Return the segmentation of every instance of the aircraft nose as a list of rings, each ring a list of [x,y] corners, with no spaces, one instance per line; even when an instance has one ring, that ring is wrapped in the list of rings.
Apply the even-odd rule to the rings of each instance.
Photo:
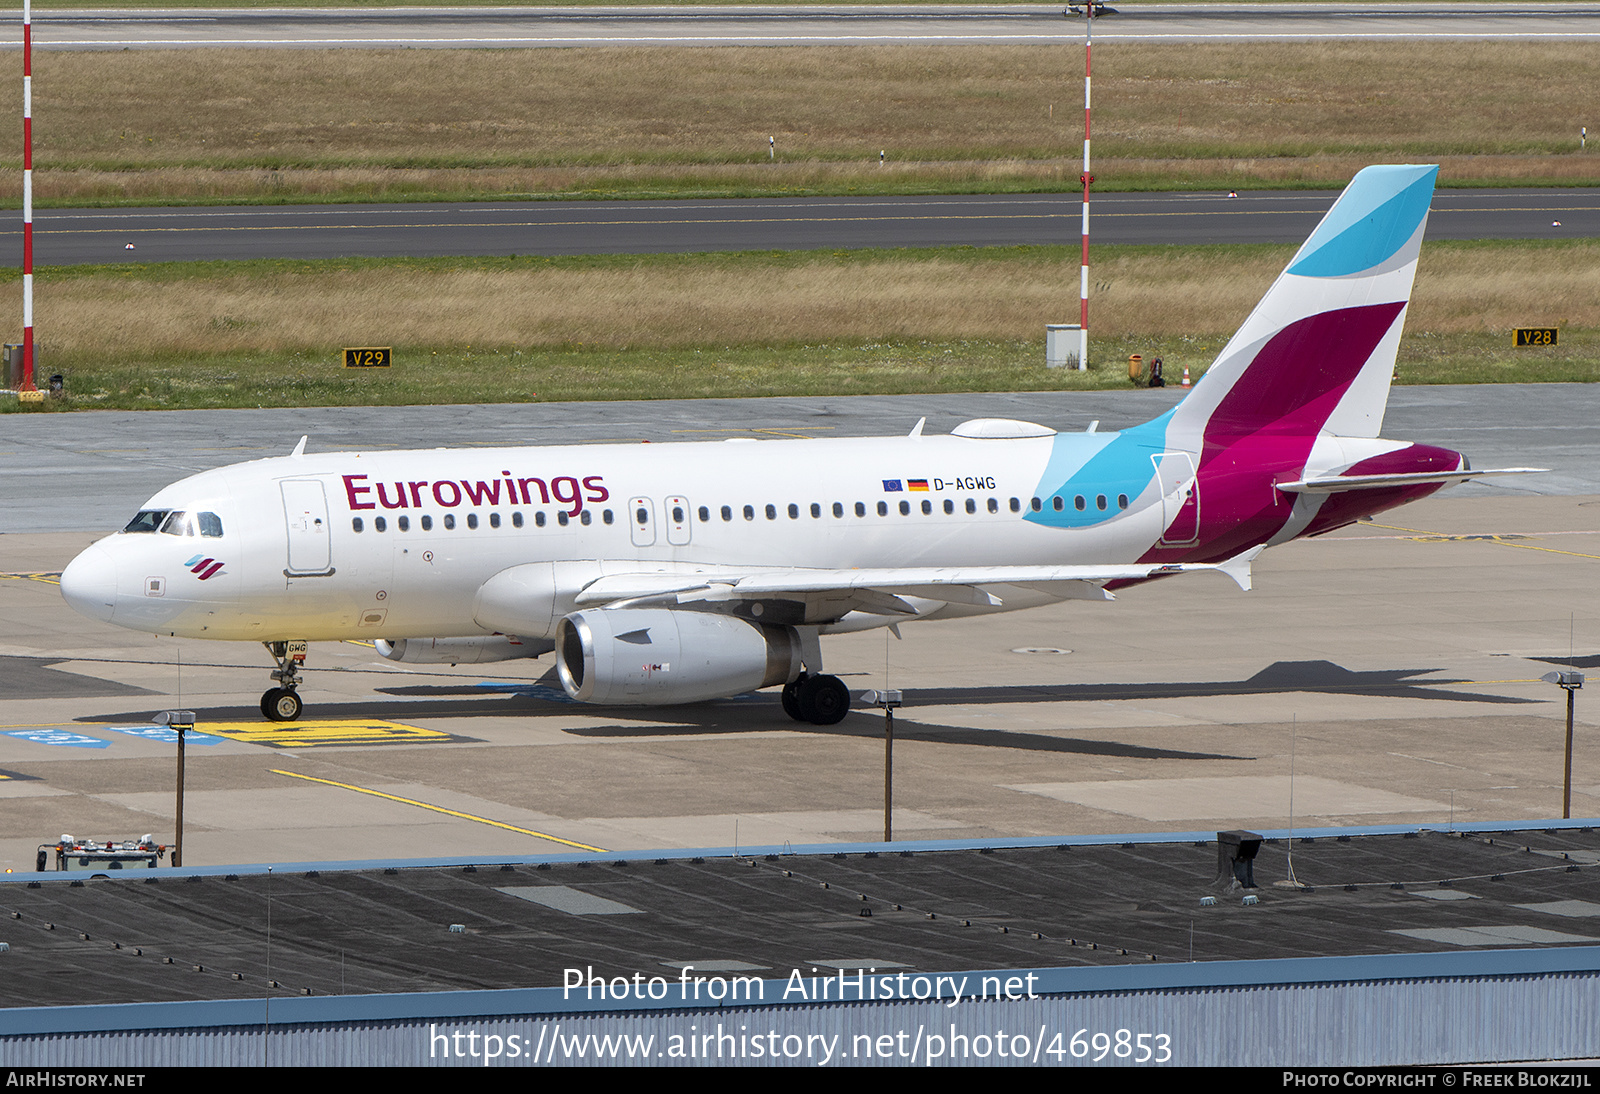
[[[110,622],[116,606],[117,592],[117,577],[115,561],[109,552],[95,544],[84,551],[68,565],[61,575],[60,586],[64,598],[70,606],[83,615],[105,622]]]

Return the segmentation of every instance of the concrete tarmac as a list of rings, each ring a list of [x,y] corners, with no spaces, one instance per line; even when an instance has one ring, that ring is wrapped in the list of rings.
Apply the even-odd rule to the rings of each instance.
[[[1035,421],[1063,431],[1120,429],[1150,420],[1177,403],[1184,389],[1147,390],[551,403],[456,406],[358,407],[192,411],[117,411],[8,416],[0,436],[0,532],[116,531],[160,488],[201,470],[290,452],[302,435],[309,435],[308,451],[713,440],[731,437],[813,437],[888,436],[907,432],[924,416],[928,433],[946,432],[970,417],[1007,417]],[[1451,447],[1468,455],[1476,467],[1534,466],[1552,468],[1549,474],[1458,487],[1467,494],[1600,494],[1600,384],[1397,386],[1391,394],[1383,435]]]
[[[1458,490],[1321,539],[1275,547],[1258,561],[1250,594],[1215,575],[1196,575],[1126,591],[1112,604],[1075,603],[1009,615],[828,639],[828,665],[852,686],[904,688],[907,705],[896,716],[894,836],[901,839],[1387,823],[1442,826],[1560,816],[1564,695],[1537,678],[1571,653],[1586,668],[1600,663],[1600,489],[1594,486],[1592,394],[1577,388],[1396,389],[1387,433],[1437,441],[1495,439],[1515,462],[1561,466],[1556,476]],[[0,736],[0,868],[32,870],[36,848],[66,833],[92,838],[173,837],[175,748],[148,719],[181,703],[211,732],[187,747],[186,864],[451,855],[529,854],[582,846],[612,850],[871,840],[883,836],[882,716],[864,710],[825,730],[789,722],[773,693],[665,710],[594,708],[567,703],[539,661],[462,668],[392,665],[357,643],[313,645],[298,728],[267,725],[256,710],[269,662],[259,648],[160,638],[106,627],[71,613],[48,576],[99,534],[82,518],[91,472],[55,476],[57,525],[0,535],[8,578],[0,581],[0,691],[7,699]],[[392,411],[294,412],[329,440],[424,444],[464,433],[488,444],[520,430],[531,441],[566,433],[683,436],[675,430],[897,431],[915,421],[904,399],[602,405],[587,422],[565,408],[419,408],[411,422]],[[11,417],[7,426],[52,426],[56,445],[35,436],[34,448],[105,469],[73,446],[149,447],[125,480],[101,473],[101,489],[169,478],[175,463],[227,463],[267,437],[286,451],[285,411]],[[1087,415],[1138,418],[1172,393],[966,398],[966,409],[1076,422]],[[1600,718],[1580,691],[1572,815],[1600,816]],[[955,401],[924,400],[933,430],[966,415]],[[1549,430],[1519,445],[1518,414],[1542,418]],[[13,474],[0,484],[10,502],[28,482]],[[1435,429],[1414,430],[1418,399]]]

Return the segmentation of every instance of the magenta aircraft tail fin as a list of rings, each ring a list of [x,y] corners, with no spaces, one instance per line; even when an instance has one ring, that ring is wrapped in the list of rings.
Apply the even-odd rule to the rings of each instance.
[[[1198,452],[1261,433],[1313,436],[1321,432],[1360,438],[1376,437],[1381,429],[1389,388],[1438,168],[1434,166],[1371,166],[1358,173],[1175,414],[1168,430],[1168,445]]]

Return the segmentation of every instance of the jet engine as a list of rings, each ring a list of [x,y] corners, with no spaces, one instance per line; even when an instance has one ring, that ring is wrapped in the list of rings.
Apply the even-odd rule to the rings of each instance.
[[[703,701],[794,681],[802,672],[800,640],[792,627],[765,625],[726,615],[688,610],[619,608],[584,610],[563,617],[557,627],[558,670],[563,687],[573,699],[600,704],[662,705]]]
[[[554,649],[553,642],[541,639],[526,640],[504,635],[487,636],[386,640],[378,640],[374,644],[380,655],[392,661],[416,664],[474,664],[535,657]]]

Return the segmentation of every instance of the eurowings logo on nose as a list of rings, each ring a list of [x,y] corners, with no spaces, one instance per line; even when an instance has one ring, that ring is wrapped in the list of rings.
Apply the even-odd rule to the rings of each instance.
[[[197,554],[183,564],[202,580],[206,580],[223,572],[223,562]]]

